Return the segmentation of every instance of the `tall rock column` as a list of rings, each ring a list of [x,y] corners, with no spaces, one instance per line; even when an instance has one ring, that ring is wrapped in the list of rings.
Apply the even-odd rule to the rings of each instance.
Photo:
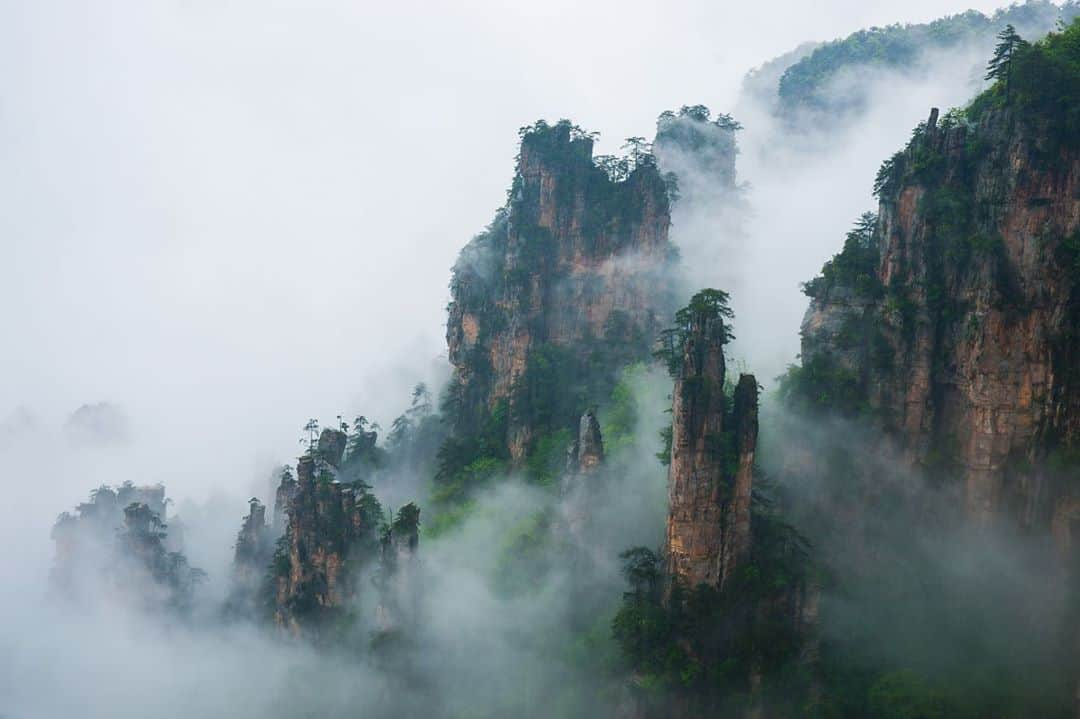
[[[588,512],[594,489],[588,480],[602,464],[604,459],[604,449],[600,426],[594,412],[588,409],[582,416],[579,423],[578,438],[570,445],[567,455],[567,467],[562,479],[561,488],[562,499],[561,504],[562,524],[568,533],[569,538],[576,544],[583,543],[585,530],[588,520]]]
[[[236,540],[232,577],[232,586],[226,606],[227,613],[237,616],[250,617],[255,615],[258,591],[273,551],[272,529],[266,522],[266,506],[254,497],[249,500],[249,514],[245,516]]]
[[[727,535],[722,563],[721,588],[725,585],[732,572],[749,553],[753,470],[758,431],[758,387],[755,377],[749,374],[741,374],[735,389],[733,405],[734,443],[737,460],[737,466],[733,483],[733,494],[728,507],[728,515],[726,521]]]
[[[260,579],[270,552],[271,544],[270,529],[266,522],[266,506],[253,496],[249,501],[249,514],[244,517],[241,529],[238,535],[235,548],[234,569],[238,578],[242,578],[246,581]]]
[[[283,552],[272,563],[275,579],[274,613],[277,624],[299,634],[305,625],[314,627],[322,620],[349,609],[355,594],[356,571],[368,561],[374,559],[377,545],[376,533],[382,510],[363,485],[341,483],[336,479],[346,442],[344,432],[328,429],[323,431],[316,445],[298,461],[295,484],[290,476],[284,474],[278,500],[286,500]]]
[[[376,624],[379,631],[388,632],[412,628],[419,616],[418,555],[420,509],[413,503],[408,503],[398,511],[381,539],[381,555],[379,573],[376,582],[380,592],[380,601],[376,613]]]
[[[675,374],[671,458],[669,470],[669,506],[665,551],[668,581],[688,589],[705,584],[719,589],[749,549],[752,472],[757,431],[757,386],[752,374],[740,377],[732,414],[728,418],[724,393],[725,365],[723,348],[729,336],[721,312],[691,303],[680,320],[681,357]]]

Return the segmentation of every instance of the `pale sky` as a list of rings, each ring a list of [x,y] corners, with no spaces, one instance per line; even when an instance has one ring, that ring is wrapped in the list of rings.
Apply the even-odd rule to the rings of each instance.
[[[305,418],[361,413],[387,420],[404,406],[412,383],[445,367],[443,331],[449,269],[459,249],[489,221],[510,183],[518,127],[539,118],[568,118],[603,135],[601,151],[612,152],[627,135],[651,136],[658,112],[690,102],[730,110],[745,71],[807,40],[828,40],[869,25],[929,19],[973,7],[989,12],[991,2],[624,2],[280,2],[176,0],[172,2],[41,2],[0,2],[0,157],[0,321],[7,339],[0,360],[0,419],[23,405],[51,429],[82,403],[111,400],[128,410],[142,457],[107,470],[116,479],[164,479],[176,494],[248,482],[264,461],[291,458]],[[72,491],[86,484],[78,462],[64,471]],[[814,268],[828,256],[814,251],[806,261]]]

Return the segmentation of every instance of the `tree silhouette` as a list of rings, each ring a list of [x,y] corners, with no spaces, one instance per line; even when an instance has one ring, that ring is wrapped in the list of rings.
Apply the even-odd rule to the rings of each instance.
[[[308,447],[308,451],[314,452],[317,437],[319,429],[319,424],[317,420],[313,418],[307,421],[302,430],[308,433],[308,437],[300,439],[300,443],[305,445]]]
[[[1016,54],[1028,45],[1016,31],[1012,24],[1008,24],[997,36],[1000,42],[996,45],[993,57],[988,62],[985,80],[1004,81],[1006,101],[1010,97],[1011,85],[1012,64]]]

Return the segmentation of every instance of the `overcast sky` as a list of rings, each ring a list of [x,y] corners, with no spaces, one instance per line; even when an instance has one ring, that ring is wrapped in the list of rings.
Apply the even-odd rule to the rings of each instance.
[[[488,222],[510,183],[518,127],[539,118],[568,118],[603,135],[601,151],[612,152],[627,135],[652,136],[657,113],[690,102],[730,109],[745,71],[805,41],[831,39],[869,25],[924,20],[973,7],[990,11],[994,3],[942,0],[741,3],[691,2],[340,2],[203,1],[55,2],[0,2],[0,325],[5,331],[0,363],[0,420],[21,405],[38,417],[44,437],[82,403],[112,400],[129,413],[140,457],[111,464],[112,457],[70,460],[51,480],[72,496],[64,505],[34,508],[51,516],[83,495],[91,477],[167,481],[173,495],[243,484],[272,459],[290,459],[305,418],[363,413],[387,420],[406,403],[410,385],[445,368],[444,319],[449,268],[462,245]]]

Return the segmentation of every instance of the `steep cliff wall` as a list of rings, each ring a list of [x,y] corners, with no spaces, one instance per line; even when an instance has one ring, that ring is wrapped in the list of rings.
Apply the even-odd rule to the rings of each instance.
[[[524,457],[537,433],[571,425],[606,374],[631,361],[647,358],[651,341],[671,305],[664,273],[672,250],[668,240],[669,210],[665,184],[650,155],[641,151],[628,163],[606,158],[599,167],[592,155],[593,139],[565,121],[553,126],[540,123],[523,131],[517,170],[508,201],[488,229],[463,250],[453,272],[447,331],[450,362],[455,366],[450,398],[458,434],[477,434],[489,416],[506,414],[505,424],[493,430],[514,461]],[[567,381],[554,399],[542,384],[545,374],[554,372]]]
[[[1052,469],[1052,457],[1076,446],[1080,421],[1078,282],[1075,263],[1080,224],[1080,154],[1075,146],[1051,141],[1047,122],[1012,109],[991,107],[965,116],[951,115],[938,124],[936,110],[918,130],[908,147],[885,164],[879,178],[880,204],[876,224],[869,224],[807,289],[813,299],[803,324],[803,365],[830,377],[834,397],[850,397],[849,410],[873,413],[902,446],[913,464],[962,481],[966,512],[981,521],[1007,514],[1025,526],[1047,526],[1056,514],[1074,511],[1076,485]]]
[[[877,714],[934,697],[946,715],[1066,716],[1075,713],[1076,653],[1077,621],[1065,608],[1077,604],[1072,536],[1080,467],[1077,456],[1080,349],[1080,254],[1080,127],[1076,110],[1080,101],[1080,23],[1029,46],[1004,33],[999,80],[968,107],[920,122],[907,146],[884,163],[874,185],[880,206],[857,220],[842,249],[805,288],[812,302],[803,322],[802,365],[791,369],[782,389],[796,412],[785,414],[787,445],[778,449],[787,466],[770,468],[799,498],[794,521],[811,539],[826,570],[820,605],[821,643],[811,650],[822,657],[821,701],[854,717],[869,706]],[[903,671],[914,671],[907,700],[881,693]],[[849,683],[844,667],[873,667],[863,679]]]

